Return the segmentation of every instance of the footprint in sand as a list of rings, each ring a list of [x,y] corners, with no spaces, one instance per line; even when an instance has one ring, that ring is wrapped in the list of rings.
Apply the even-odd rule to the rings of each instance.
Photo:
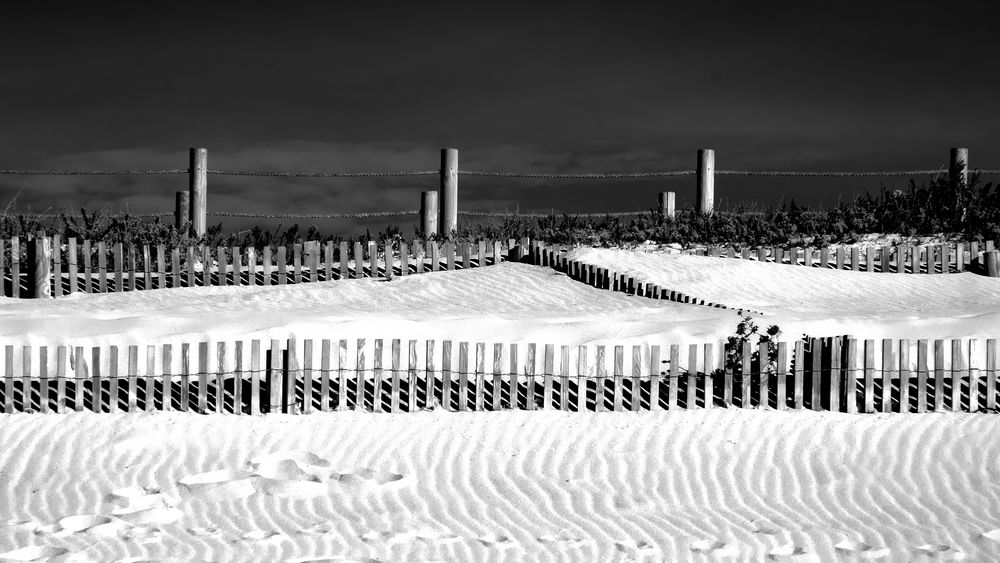
[[[802,547],[791,544],[785,544],[774,547],[767,553],[768,559],[776,561],[815,562],[820,562],[819,557],[815,554],[807,552]]]
[[[657,550],[656,546],[644,541],[629,540],[615,541],[616,549],[621,552],[638,556],[645,556],[654,554]]]
[[[876,548],[862,541],[857,541],[846,539],[835,545],[835,550],[839,552],[851,554],[856,558],[860,559],[869,560],[887,558],[890,554],[889,548]]]
[[[491,533],[480,536],[476,538],[485,547],[497,549],[508,549],[518,547],[518,542],[508,536]]]
[[[374,489],[396,487],[404,485],[407,481],[404,475],[388,471],[377,470],[369,468],[363,468],[348,473],[340,474],[337,480],[339,484],[349,489]]]
[[[244,498],[253,494],[255,490],[250,480],[253,474],[246,471],[227,469],[220,469],[187,476],[178,481],[182,491],[192,497],[211,500],[227,500]]]
[[[696,540],[691,543],[691,551],[698,553],[702,553],[719,557],[732,557],[738,554],[736,547],[719,540],[712,539]]]
[[[233,540],[232,543],[237,543],[240,541],[264,541],[284,537],[284,535],[272,530],[264,531],[266,530],[253,530],[243,534],[240,539]]]
[[[751,522],[754,527],[753,532],[758,534],[767,535],[776,535],[781,532],[781,528],[778,526],[766,520],[752,520]]]
[[[979,536],[987,540],[1000,543],[1000,528],[994,529],[983,533]]]
[[[69,550],[65,548],[49,546],[27,546],[0,554],[0,561],[15,561],[22,562],[46,560],[68,554]]]
[[[916,549],[920,552],[930,557],[939,558],[947,560],[963,560],[967,557],[965,553],[946,544],[928,544],[917,545]]]
[[[541,543],[552,544],[557,544],[563,547],[572,548],[579,547],[584,545],[590,543],[589,539],[572,535],[566,530],[560,530],[558,533],[542,535],[535,539]]]
[[[251,481],[255,490],[260,493],[272,496],[285,497],[308,498],[329,494],[328,482],[333,474],[329,467],[329,462],[313,453],[302,450],[290,450],[258,456],[250,460],[248,465],[253,475]]]

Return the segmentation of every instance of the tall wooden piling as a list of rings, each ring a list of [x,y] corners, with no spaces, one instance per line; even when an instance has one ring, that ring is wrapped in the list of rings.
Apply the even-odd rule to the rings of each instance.
[[[190,222],[194,236],[201,237],[206,233],[207,215],[207,148],[190,148],[189,188]]]
[[[439,194],[440,218],[439,224],[440,234],[449,235],[457,230],[458,190],[458,149],[447,148],[441,150],[440,186]]]
[[[714,181],[715,155],[713,149],[699,149],[697,152],[697,188],[696,209],[698,213],[707,214],[712,214],[714,207]]]

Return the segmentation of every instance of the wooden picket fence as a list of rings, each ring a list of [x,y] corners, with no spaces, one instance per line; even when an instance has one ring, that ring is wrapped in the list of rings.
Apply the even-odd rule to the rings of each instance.
[[[857,246],[803,247],[782,248],[778,247],[744,248],[738,251],[732,247],[710,247],[706,249],[686,250],[687,254],[729,258],[750,259],[758,261],[814,267],[871,272],[918,273],[930,274],[941,273],[957,273],[968,271],[970,267],[982,261],[983,255],[994,251],[994,241],[986,241],[981,245],[976,241],[915,245],[889,245],[861,247]]]
[[[58,235],[49,238],[50,254],[47,261],[49,295],[56,297],[75,292],[104,293],[180,287],[242,285],[279,285],[364,277],[385,278],[443,270],[465,269],[496,264],[507,259],[508,252],[517,247],[514,241],[457,241],[367,242],[318,243],[314,241],[258,250],[253,248],[192,246],[168,248],[164,245],[136,245],[75,239],[61,240]],[[27,297],[32,295],[35,267],[29,265],[31,254],[27,242],[13,236],[9,242],[0,240],[0,269],[3,273],[3,296]]]
[[[75,347],[69,346],[3,347],[4,367],[0,400],[4,413],[83,411],[104,412],[177,410],[204,413],[263,414],[359,409],[376,412],[410,412],[435,407],[456,411],[557,409],[567,411],[636,411],[726,407],[823,410],[852,413],[952,411],[997,412],[997,339],[980,340],[857,340],[846,336],[766,344],[745,344],[734,349],[715,343],[681,345],[581,346],[374,339],[207,342],[139,346]]]

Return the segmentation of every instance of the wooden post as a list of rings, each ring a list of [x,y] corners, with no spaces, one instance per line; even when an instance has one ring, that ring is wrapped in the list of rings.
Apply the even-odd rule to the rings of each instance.
[[[696,212],[704,214],[712,214],[714,206],[714,177],[715,157],[714,150],[710,149],[699,149],[697,153],[697,205]]]
[[[421,219],[422,217],[421,227],[425,237],[438,234],[440,214],[438,192],[434,191],[423,191],[421,194]]]
[[[44,232],[39,231],[34,238],[28,241],[29,271],[31,272],[30,297],[35,298],[46,298],[52,296],[50,285],[51,271],[50,267],[52,253],[50,243]],[[62,281],[57,279],[57,283]]]
[[[676,203],[675,192],[670,191],[670,192],[659,192],[658,202],[659,212],[662,217],[673,219],[675,218],[675,205]]]
[[[207,148],[190,148],[189,189],[190,220],[194,236],[200,237],[206,233],[207,214]]]
[[[984,252],[984,259],[986,271],[986,275],[990,277],[1000,277],[1000,251]]]
[[[188,229],[190,222],[191,213],[190,206],[190,193],[185,191],[177,191],[175,195],[175,228],[186,236]]]
[[[458,150],[453,148],[441,149],[440,189],[439,194],[440,218],[439,222],[440,234],[447,236],[457,230],[458,190]]]
[[[968,148],[952,147],[950,150],[950,172],[956,175],[951,178],[952,185],[957,188],[958,186],[967,184],[968,176]]]

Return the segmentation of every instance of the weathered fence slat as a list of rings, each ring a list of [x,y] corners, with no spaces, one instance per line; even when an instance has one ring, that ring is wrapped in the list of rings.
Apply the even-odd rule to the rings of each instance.
[[[452,360],[453,356],[452,349],[452,341],[446,340],[442,342],[442,363],[441,374],[442,380],[441,387],[440,400],[443,407],[449,411],[454,410],[451,400],[452,395],[451,390],[451,382]]]
[[[459,342],[459,369],[458,400],[458,411],[464,411],[468,410],[467,398],[469,358],[468,342]]]
[[[320,395],[319,410],[322,412],[329,412],[331,404],[331,385],[330,381],[332,364],[332,341],[329,339],[322,339],[320,347]]]
[[[898,376],[895,370],[896,363],[893,351],[893,341],[890,339],[882,339],[882,371],[880,412],[891,412],[891,402],[893,382]]]
[[[624,348],[620,345],[616,345],[613,350],[614,354],[613,363],[613,382],[614,386],[613,395],[613,412],[619,412],[623,410],[623,404],[624,368],[623,364]]]
[[[985,408],[989,411],[994,411],[997,407],[996,403],[997,381],[997,339],[988,339],[986,342],[986,349],[985,370],[984,375],[986,379],[986,386],[985,390],[986,394]]]
[[[399,412],[400,408],[401,374],[401,360],[400,339],[392,339],[391,344],[391,356],[390,360],[391,366],[391,390],[392,396],[390,400],[390,410],[394,413]],[[412,393],[412,389],[408,389],[409,393]]]
[[[432,407],[437,400],[435,397],[435,340],[427,340],[425,344],[425,392],[424,396],[425,400],[424,407],[428,408]],[[439,404],[443,404],[442,400]]]
[[[934,341],[934,361],[935,365],[934,376],[934,409],[936,413],[944,410],[944,389],[945,371],[944,340],[938,339]]]
[[[287,273],[287,246],[283,244],[277,247],[276,257],[277,259],[278,276],[277,285],[286,285],[288,280]]]
[[[301,363],[302,371],[303,391],[302,414],[308,414],[312,413],[314,400],[313,401],[314,374],[313,376],[314,343],[312,339],[304,339],[302,343],[303,349]],[[324,396],[320,401],[326,401]]]
[[[963,379],[968,379],[968,372],[963,355],[963,343],[961,339],[952,339],[951,344],[951,372],[950,376],[951,394],[949,405],[951,410],[957,412],[961,410],[961,391],[963,384]]]
[[[266,286],[271,286],[272,284],[273,258],[270,246],[263,247],[262,258],[262,263],[263,285]]]
[[[916,413],[922,413],[927,411],[927,397],[929,370],[928,362],[929,356],[928,341],[920,338],[917,342],[917,404]]]
[[[351,405],[349,392],[347,375],[348,351],[348,342],[345,338],[338,341],[338,362],[337,366],[338,378],[337,388],[338,392],[338,398],[337,409],[343,411],[349,409]],[[355,398],[354,405],[358,404],[356,398],[359,392],[355,389]]]
[[[485,397],[484,393],[485,379],[485,364],[486,360],[485,343],[480,342],[476,344],[474,407],[477,412],[485,411]]]
[[[373,372],[372,412],[382,412],[382,395],[383,373],[383,339],[375,339],[372,357]]]
[[[301,366],[299,362],[299,351],[297,338],[288,338],[287,345],[287,359],[284,368],[283,380],[284,384],[282,407],[282,412],[292,414],[296,414],[298,405],[296,393],[296,386],[301,374]],[[307,396],[304,400],[308,400]]]
[[[408,340],[408,360],[407,364],[408,368],[407,377],[408,375],[407,412],[413,412],[417,411],[418,383],[418,367],[417,340]],[[427,378],[432,379],[433,374],[427,374]]]
[[[675,410],[678,408],[679,394],[679,383],[681,375],[679,356],[680,357],[680,346],[673,343],[670,348],[668,387],[668,400],[667,404],[668,410]]]

